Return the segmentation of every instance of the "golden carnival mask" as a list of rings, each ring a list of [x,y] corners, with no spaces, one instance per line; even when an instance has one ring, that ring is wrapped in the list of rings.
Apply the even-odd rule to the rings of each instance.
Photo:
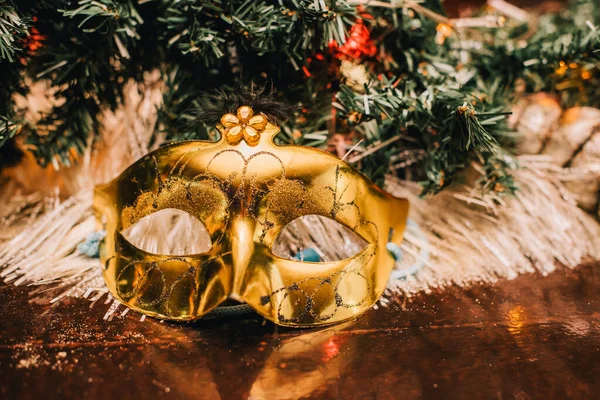
[[[101,247],[104,278],[111,293],[129,307],[148,315],[171,320],[195,320],[206,314],[229,297],[247,303],[261,315],[279,325],[292,326],[312,326],[336,323],[355,317],[370,308],[384,291],[395,260],[386,248],[388,241],[400,244],[407,220],[408,200],[394,197],[380,189],[359,172],[331,154],[308,147],[274,145],[273,138],[280,130],[262,114],[254,115],[251,107],[243,106],[234,114],[225,114],[217,126],[222,138],[216,142],[194,141],[176,143],[157,149],[137,161],[111,183],[98,187],[95,192],[94,208],[98,220],[107,233]],[[351,257],[336,261],[308,262],[276,256],[272,247],[284,227],[301,216],[316,215],[328,218],[346,227],[366,242],[365,248]],[[210,237],[210,248],[191,254],[176,255],[158,254],[139,248],[122,234],[144,218],[166,209],[177,209],[198,219]]]

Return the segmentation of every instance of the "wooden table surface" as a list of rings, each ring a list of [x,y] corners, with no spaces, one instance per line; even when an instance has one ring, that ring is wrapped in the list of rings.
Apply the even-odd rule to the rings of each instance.
[[[97,305],[90,309],[88,301],[74,299],[55,306],[30,303],[27,289],[0,285],[0,397],[8,399],[104,399],[179,398],[208,399],[403,399],[424,398],[465,399],[587,399],[600,398],[600,263],[592,263],[573,270],[560,270],[545,278],[538,275],[527,275],[491,286],[478,286],[468,289],[452,288],[418,296],[409,301],[398,298],[397,304],[369,312],[354,322],[322,330],[296,330],[279,328],[254,315],[186,324],[162,322],[149,318],[141,322],[138,314],[132,313],[109,322],[102,320],[106,306]]]

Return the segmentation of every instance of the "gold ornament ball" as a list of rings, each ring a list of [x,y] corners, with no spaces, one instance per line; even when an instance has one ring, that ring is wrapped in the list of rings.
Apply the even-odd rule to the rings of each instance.
[[[574,107],[567,110],[562,114],[556,130],[552,134],[542,152],[542,153],[551,157],[554,163],[560,166],[565,166],[573,157],[578,149],[591,137],[594,127],[600,123],[600,109],[589,107]]]
[[[591,137],[583,146],[573,159],[569,167],[575,169],[580,169],[587,175],[583,179],[579,179],[567,182],[565,186],[574,194],[577,201],[580,206],[587,211],[594,212],[598,204],[598,197],[600,194],[600,125],[595,128]]]
[[[340,71],[344,79],[344,83],[358,93],[365,93],[364,85],[369,83],[369,75],[364,65],[353,62],[355,61],[346,60],[342,60]]]
[[[516,147],[519,154],[539,154],[548,138],[553,127],[560,117],[562,110],[556,98],[550,95],[544,93],[540,93],[522,100],[513,107],[513,114],[509,121],[514,128],[523,136]]]

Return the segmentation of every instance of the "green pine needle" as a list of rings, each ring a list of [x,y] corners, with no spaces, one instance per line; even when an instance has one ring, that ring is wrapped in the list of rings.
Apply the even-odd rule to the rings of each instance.
[[[29,22],[29,18],[22,18],[17,12],[11,2],[4,0],[0,0],[0,62],[4,61],[13,62],[17,54],[22,51],[22,41],[28,34]]]

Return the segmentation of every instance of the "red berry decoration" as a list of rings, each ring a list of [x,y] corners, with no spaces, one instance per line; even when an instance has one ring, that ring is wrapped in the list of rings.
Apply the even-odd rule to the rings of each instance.
[[[334,40],[329,44],[330,49],[336,58],[341,59],[347,58],[355,60],[365,57],[372,57],[376,54],[377,49],[370,37],[370,33],[366,26],[363,24],[362,20],[358,20],[356,24],[352,26],[347,42],[340,46]]]

